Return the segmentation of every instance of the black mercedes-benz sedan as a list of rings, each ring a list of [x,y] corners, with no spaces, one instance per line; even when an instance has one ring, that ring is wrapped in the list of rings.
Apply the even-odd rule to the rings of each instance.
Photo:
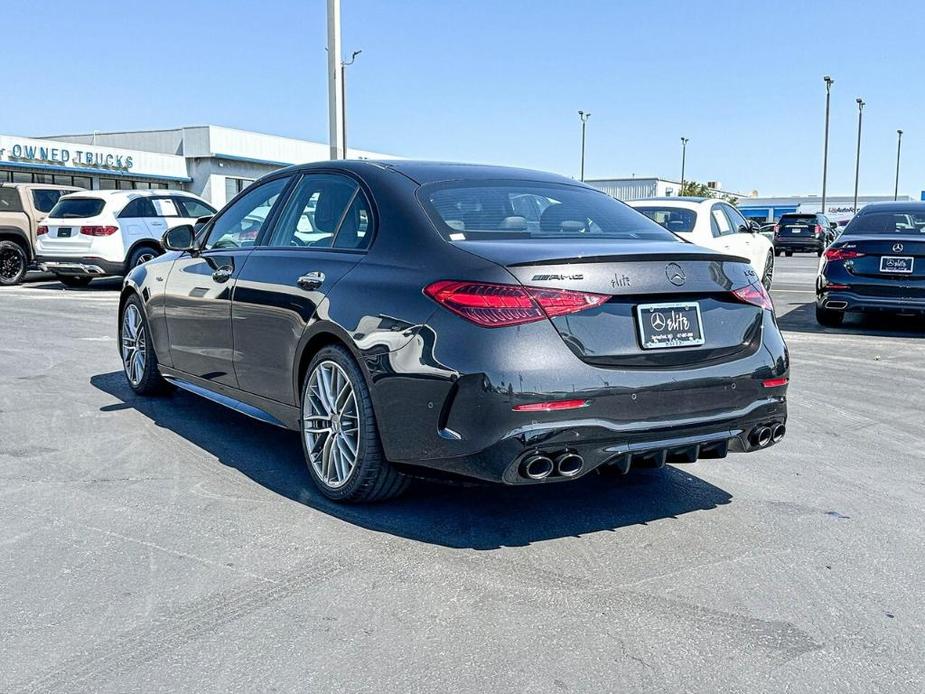
[[[165,254],[134,269],[125,280],[120,303],[119,342],[127,379],[136,392],[149,395],[173,384],[257,418],[300,432],[310,475],[324,495],[339,501],[368,501],[395,496],[415,474],[466,477],[515,485],[560,482],[601,470],[625,473],[632,467],[724,457],[728,451],[751,451],[772,445],[784,437],[789,359],[768,295],[746,259],[716,253],[685,242],[622,203],[587,186],[556,175],[499,167],[395,161],[342,161],[283,168],[253,184],[199,228],[174,227],[164,237]]]
[[[860,210],[847,226],[838,240],[825,251],[819,270],[816,287],[816,314],[819,324],[836,327],[842,322],[846,313],[879,312],[925,314],[925,202],[886,202],[869,204]]]

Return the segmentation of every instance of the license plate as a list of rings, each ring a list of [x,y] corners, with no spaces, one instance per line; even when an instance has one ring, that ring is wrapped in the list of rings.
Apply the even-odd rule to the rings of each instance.
[[[57,234],[57,238],[66,238],[71,237],[71,228],[59,228]]]
[[[914,258],[909,257],[882,256],[880,262],[880,272],[887,273],[898,273],[909,274],[913,272]]]
[[[796,234],[802,233],[805,227],[791,227],[790,229],[791,233]]]
[[[695,346],[704,344],[700,307],[697,302],[679,303],[646,304],[637,306],[637,320],[642,345],[644,349],[659,349]]]

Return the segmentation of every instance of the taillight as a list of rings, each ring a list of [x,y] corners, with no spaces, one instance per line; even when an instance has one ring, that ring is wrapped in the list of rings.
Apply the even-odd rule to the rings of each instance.
[[[770,297],[765,288],[762,284],[751,284],[742,288],[731,291],[740,301],[773,311],[773,305]]]
[[[431,284],[423,290],[427,295],[449,310],[483,327],[502,327],[538,321],[547,318],[574,313],[600,305],[610,299],[609,295],[567,290],[550,289],[501,284],[443,280]]]
[[[763,387],[768,388],[772,388],[784,386],[789,383],[789,378],[785,377],[766,379],[762,381]]]
[[[864,253],[854,250],[850,250],[842,248],[828,248],[824,253],[824,257],[829,261],[848,260],[864,256]]]
[[[43,235],[48,233],[48,227],[44,225],[41,225],[37,227],[36,231],[36,235],[39,236]]]
[[[773,228],[773,232],[776,237],[779,234],[780,230],[780,226],[779,224],[775,224]]]
[[[821,236],[823,233],[823,228],[820,224],[816,224],[814,228],[814,232],[816,236]]]
[[[114,226],[82,226],[80,229],[80,234],[83,235],[98,237],[106,236],[110,236],[118,231],[118,227]]]

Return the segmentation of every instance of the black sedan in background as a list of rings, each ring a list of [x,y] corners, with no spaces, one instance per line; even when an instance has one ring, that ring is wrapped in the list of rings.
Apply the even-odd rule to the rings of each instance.
[[[870,204],[861,209],[847,226],[836,242],[825,251],[817,279],[816,292],[816,314],[819,324],[837,327],[848,312],[879,312],[925,314],[925,203],[889,202]]]
[[[626,205],[584,185],[559,176],[499,167],[424,163],[351,161],[296,166],[276,172],[246,188],[197,233],[189,226],[173,228],[163,238],[168,253],[134,269],[125,280],[119,311],[120,352],[130,386],[141,395],[158,392],[173,384],[257,418],[300,432],[310,475],[323,494],[338,501],[371,501],[399,494],[411,476],[424,473],[516,484],[563,482],[598,470],[625,473],[633,466],[692,461],[767,447],[784,437],[789,360],[767,293],[747,261],[688,244]]]

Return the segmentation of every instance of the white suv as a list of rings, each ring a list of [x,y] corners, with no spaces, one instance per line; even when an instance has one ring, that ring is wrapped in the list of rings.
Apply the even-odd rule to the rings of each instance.
[[[747,221],[738,210],[726,201],[707,198],[670,197],[627,201],[628,204],[687,241],[726,254],[742,257],[748,260],[766,288],[770,290],[773,277],[775,255],[773,243],[761,233],[757,223]]]
[[[185,224],[194,224],[198,219],[214,215],[215,209],[192,193],[159,190],[155,191],[90,191],[62,196],[37,230],[36,262],[68,286],[86,286],[94,276],[124,276],[132,268],[162,253],[161,238],[168,229]]]

